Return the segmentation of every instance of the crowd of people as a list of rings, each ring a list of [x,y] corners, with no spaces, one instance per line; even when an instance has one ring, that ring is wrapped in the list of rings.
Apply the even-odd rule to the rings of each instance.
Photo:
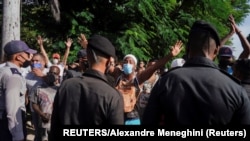
[[[233,16],[229,16],[230,31],[224,38],[220,39],[216,29],[212,24],[205,21],[195,21],[190,29],[184,58],[176,58],[183,48],[183,41],[177,41],[171,48],[170,53],[160,59],[152,57],[149,61],[138,60],[134,54],[126,54],[121,60],[117,59],[115,48],[108,38],[101,35],[94,35],[87,39],[84,34],[80,34],[78,41],[82,48],[77,55],[77,61],[68,65],[67,60],[73,40],[69,38],[65,41],[66,48],[62,60],[60,54],[54,52],[50,60],[43,44],[43,40],[41,36],[36,37],[40,51],[32,50],[24,41],[18,40],[11,41],[4,46],[6,60],[0,68],[0,141],[25,140],[27,135],[26,124],[27,112],[30,112],[35,132],[35,141],[51,141],[56,140],[57,131],[64,125],[161,125],[168,126],[191,125],[250,125],[250,62],[248,58],[250,54],[250,45],[246,38],[242,35],[234,20]],[[243,50],[238,59],[234,59],[232,48],[225,44],[236,32],[242,44]],[[171,64],[169,68],[165,67],[167,63]]]

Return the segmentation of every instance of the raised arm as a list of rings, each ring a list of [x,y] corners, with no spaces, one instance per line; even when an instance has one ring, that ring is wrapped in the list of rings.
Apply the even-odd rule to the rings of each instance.
[[[62,62],[64,65],[65,66],[66,66],[68,57],[70,50],[71,44],[72,46],[73,40],[71,38],[67,38],[67,41],[65,41],[66,48],[65,53],[63,57]]]
[[[43,42],[43,38],[39,35],[38,34],[37,40],[38,46],[39,44],[40,52],[44,55],[45,59],[45,64],[48,64],[49,60],[48,53],[47,55],[45,48],[44,50]]]
[[[78,42],[81,46],[83,48],[87,48],[88,41],[87,40],[85,35],[84,34],[80,34],[80,36],[78,38]]]
[[[169,54],[168,54],[164,57],[160,59],[153,65],[149,67],[147,67],[144,71],[137,75],[138,80],[140,85],[152,76],[152,75],[156,70],[161,68],[165,66],[164,65],[174,57],[178,55],[182,49],[183,48],[182,45],[183,45],[182,41],[177,41],[174,46],[171,47],[171,50]]]
[[[220,44],[221,42],[221,46],[220,46],[221,48],[224,44],[225,45],[226,42],[233,36],[236,31],[234,30],[236,30],[234,25],[233,25],[231,21],[231,17],[229,15],[230,27],[230,31],[226,36],[222,38]]]
[[[234,26],[236,33],[240,40],[241,44],[243,48],[243,50],[239,57],[239,59],[248,58],[250,54],[250,45],[246,37],[244,37],[244,36],[240,30],[235,22],[234,18],[231,14],[229,18],[229,19],[232,25]]]

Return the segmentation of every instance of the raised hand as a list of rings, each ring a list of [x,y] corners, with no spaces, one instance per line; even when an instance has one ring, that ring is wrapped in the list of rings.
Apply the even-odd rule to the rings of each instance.
[[[67,48],[70,48],[73,42],[74,41],[70,38],[67,38],[67,41],[64,42]]]
[[[233,15],[231,15],[230,14],[229,19],[231,26],[231,32],[233,29],[234,33],[236,32],[237,34],[239,31],[239,30],[236,23],[235,22]]]
[[[41,46],[43,45],[43,38],[39,35],[38,34],[37,41],[38,45]]]
[[[78,38],[78,42],[83,48],[87,48],[88,41],[87,40],[84,34],[80,34],[80,36]]]
[[[175,44],[175,45],[171,47],[171,53],[173,57],[177,56],[181,51],[183,47],[182,44],[183,46],[183,42],[180,40],[178,40]]]

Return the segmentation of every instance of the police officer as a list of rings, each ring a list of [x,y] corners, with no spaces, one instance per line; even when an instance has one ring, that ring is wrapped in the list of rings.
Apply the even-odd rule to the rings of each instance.
[[[208,23],[201,21],[196,21],[191,28],[186,49],[188,57],[184,65],[181,67],[171,70],[164,74],[158,82],[154,86],[143,116],[142,123],[150,125],[164,124],[168,126],[189,125],[250,125],[250,103],[245,90],[241,87],[239,82],[226,72],[220,70],[217,65],[213,62],[218,52],[220,44],[220,39],[214,27]]]
[[[29,48],[27,44],[20,40],[13,40],[8,42],[4,47],[5,54],[7,58],[6,65],[0,69],[0,128],[0,141],[12,141],[25,140],[26,137],[25,132],[25,125],[23,121],[25,121],[24,117],[26,109],[25,108],[26,81],[21,74],[21,68],[24,63],[29,60],[29,55],[37,52]]]
[[[107,79],[105,73],[109,66],[111,61],[111,56],[115,57],[115,49],[111,42],[106,38],[102,36],[98,35],[93,35],[88,41],[87,52],[87,56],[90,68],[83,73],[83,77],[70,78],[64,81],[61,85],[55,97],[54,102],[51,123],[51,134],[49,140],[57,139],[55,137],[57,132],[56,128],[65,125],[120,125],[124,123],[123,110],[124,105],[122,95],[114,88],[109,84]]]

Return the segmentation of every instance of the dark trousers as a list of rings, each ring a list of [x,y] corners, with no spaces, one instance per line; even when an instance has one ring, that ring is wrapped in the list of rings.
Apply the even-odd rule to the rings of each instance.
[[[7,118],[3,118],[5,119],[0,119],[0,141],[12,141],[12,136],[8,128],[8,122]]]
[[[3,114],[3,118],[0,119],[0,141],[12,141],[12,136],[8,128],[8,120],[6,114],[7,113]],[[23,140],[26,140],[27,132],[26,125],[26,121],[25,112],[22,112],[23,126],[23,130],[25,139]]]
[[[22,116],[23,126],[24,140],[26,141],[27,134],[26,121],[27,123],[26,112],[22,111]]]

